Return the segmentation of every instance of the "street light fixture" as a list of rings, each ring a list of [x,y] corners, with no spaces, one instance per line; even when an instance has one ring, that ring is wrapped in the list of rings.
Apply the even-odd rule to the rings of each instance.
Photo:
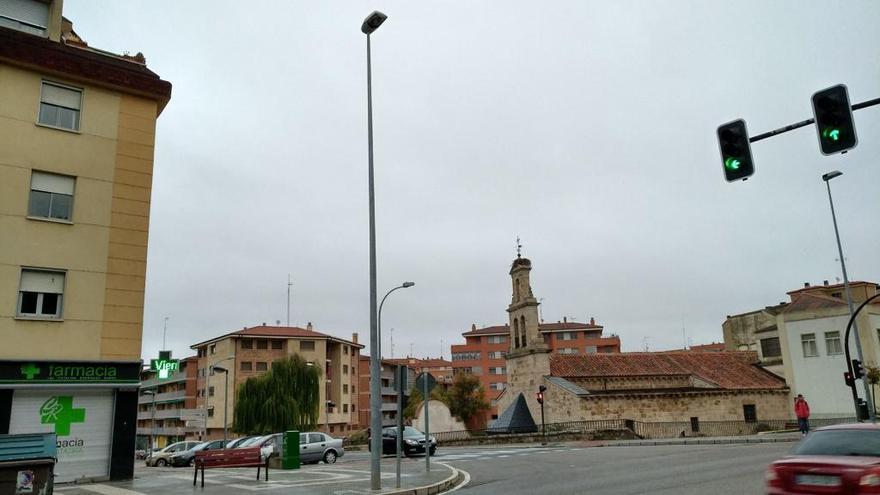
[[[370,372],[371,379],[370,383],[371,439],[371,489],[376,490],[381,489],[381,468],[380,464],[382,444],[380,432],[382,427],[381,414],[381,397],[380,378],[381,370],[376,298],[376,262],[375,217],[372,114],[371,59],[371,35],[387,19],[386,15],[378,11],[374,11],[362,22],[361,31],[367,36],[367,83],[368,137],[368,180],[369,202],[369,253],[370,275],[370,353],[371,357]]]
[[[822,179],[826,184],[836,239],[843,278],[846,298],[851,319],[854,314],[854,310],[851,292],[837,223],[835,210],[830,188],[830,181],[844,174],[839,171],[833,171],[822,175]],[[865,396],[870,420],[875,422],[875,413],[871,400],[870,387],[867,380],[863,378],[863,383],[865,391]],[[858,326],[853,320],[853,327],[856,336],[855,339],[857,355],[860,362],[864,362],[863,357]],[[860,407],[854,386],[853,391],[857,418],[861,418]],[[844,343],[848,347],[849,343],[848,340]],[[848,370],[852,363],[847,363]]]
[[[212,367],[215,372],[221,372],[225,374],[225,380],[224,403],[224,425],[223,448],[225,448],[227,443],[228,413],[228,385],[229,371],[227,368],[215,365]]]
[[[152,390],[143,390],[142,395],[152,395],[151,408],[151,417],[150,438],[148,448],[148,458],[152,457],[155,432],[155,405],[156,391]]]

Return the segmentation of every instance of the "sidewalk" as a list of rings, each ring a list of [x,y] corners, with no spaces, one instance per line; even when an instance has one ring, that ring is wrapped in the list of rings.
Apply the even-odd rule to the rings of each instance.
[[[661,439],[651,439],[583,442],[582,445],[593,447],[610,447],[643,446],[688,445],[746,444],[763,443],[792,442],[798,442],[802,437],[800,433],[796,432],[776,433],[772,433],[744,436],[712,437],[692,437]]]
[[[251,492],[292,493],[294,489],[298,495],[321,495],[400,494],[425,495],[439,493],[452,488],[464,478],[461,472],[452,467],[436,461],[431,462],[431,473],[425,473],[424,458],[407,459],[402,463],[401,489],[395,489],[395,466],[393,457],[382,460],[382,492],[375,492],[370,489],[370,466],[368,460],[359,460],[328,465],[323,464],[303,466],[300,470],[269,470],[269,482],[256,480],[256,468],[236,468],[210,469],[205,471],[205,487],[201,488],[200,482],[193,488],[193,468],[136,468],[135,479],[122,482],[107,482],[78,485],[56,485],[55,492],[61,495],[141,495],[190,493],[194,492],[215,495],[231,495]]]

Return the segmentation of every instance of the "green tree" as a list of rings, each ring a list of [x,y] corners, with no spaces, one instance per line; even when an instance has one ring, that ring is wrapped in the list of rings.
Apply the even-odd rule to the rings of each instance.
[[[416,387],[412,387],[410,393],[407,405],[403,412],[404,419],[412,420],[419,414],[419,409],[423,407],[423,395],[422,390]],[[431,400],[436,400],[444,403],[449,407],[448,398],[444,387],[437,385],[430,392]]]
[[[491,407],[485,396],[485,392],[478,378],[474,375],[461,373],[456,375],[450,388],[446,391],[447,401],[451,413],[466,423],[472,418],[489,410]]]
[[[319,367],[311,366],[299,355],[295,354],[275,361],[270,371],[260,376],[248,379],[239,386],[234,413],[234,421],[233,430],[238,433],[251,435],[272,433],[290,430],[307,430],[314,429],[318,421],[320,407],[319,391],[321,371]]]

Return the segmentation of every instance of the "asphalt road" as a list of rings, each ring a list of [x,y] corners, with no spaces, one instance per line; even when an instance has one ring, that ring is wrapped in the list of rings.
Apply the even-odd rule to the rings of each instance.
[[[790,443],[755,444],[583,448],[576,445],[546,448],[442,449],[436,459],[470,473],[470,483],[458,491],[461,495],[500,494],[585,494],[596,495],[651,494],[680,495],[685,494],[742,495],[763,493],[763,476],[767,465],[787,452],[794,445]]]

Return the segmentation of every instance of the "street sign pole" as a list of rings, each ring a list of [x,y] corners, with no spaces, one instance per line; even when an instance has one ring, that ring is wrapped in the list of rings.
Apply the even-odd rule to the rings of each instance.
[[[397,365],[395,381],[397,385],[397,424],[396,447],[396,488],[401,488],[401,457],[402,445],[403,423],[403,396],[406,386],[405,382],[406,376],[406,367],[401,365]]]
[[[427,372],[423,371],[424,401],[424,417],[425,419],[424,423],[425,429],[425,447],[426,471],[430,473],[430,436],[429,432],[430,428],[429,423],[429,409],[428,405],[429,397],[429,381]]]

